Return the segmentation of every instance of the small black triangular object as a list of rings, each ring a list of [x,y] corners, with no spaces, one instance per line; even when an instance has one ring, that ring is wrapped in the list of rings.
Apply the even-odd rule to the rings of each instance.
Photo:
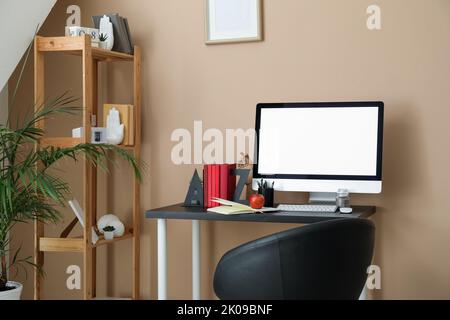
[[[202,182],[198,174],[197,170],[195,170],[195,171],[192,178],[190,182],[189,189],[186,196],[184,203],[185,208],[186,207],[203,207],[203,187]]]

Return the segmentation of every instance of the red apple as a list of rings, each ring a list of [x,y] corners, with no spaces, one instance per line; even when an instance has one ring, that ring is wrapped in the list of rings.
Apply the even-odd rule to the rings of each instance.
[[[265,200],[263,195],[259,194],[252,194],[251,196],[250,194],[249,200],[250,206],[254,209],[259,209],[263,208]]]

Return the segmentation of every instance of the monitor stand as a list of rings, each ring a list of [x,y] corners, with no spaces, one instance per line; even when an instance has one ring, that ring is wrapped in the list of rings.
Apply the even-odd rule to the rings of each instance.
[[[336,193],[330,192],[310,192],[309,201],[309,203],[314,204],[321,203],[332,204],[336,203]]]

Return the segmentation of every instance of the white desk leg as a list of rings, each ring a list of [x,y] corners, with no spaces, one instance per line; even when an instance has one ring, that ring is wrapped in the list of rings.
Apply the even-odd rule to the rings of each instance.
[[[167,224],[166,219],[157,219],[157,243],[158,249],[157,247],[158,253],[158,300],[167,300]]]
[[[193,300],[200,300],[200,287],[201,283],[200,276],[200,222],[197,220],[192,220],[192,283],[193,287],[192,292]]]

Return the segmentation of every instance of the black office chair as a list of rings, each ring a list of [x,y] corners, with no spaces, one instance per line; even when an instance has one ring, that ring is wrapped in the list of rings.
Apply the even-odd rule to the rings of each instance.
[[[214,276],[214,289],[217,296],[221,299],[229,300],[272,299],[276,300],[281,299],[358,299],[365,284],[367,276],[367,268],[371,263],[374,245],[374,225],[370,220],[346,218],[317,223],[267,236],[240,246],[226,253],[218,263]]]

